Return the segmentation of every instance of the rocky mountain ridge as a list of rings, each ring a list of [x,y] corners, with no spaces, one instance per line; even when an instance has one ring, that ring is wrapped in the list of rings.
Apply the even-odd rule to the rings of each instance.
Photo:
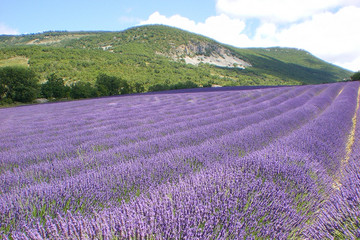
[[[189,64],[197,65],[201,63],[206,64],[211,64],[219,67],[238,68],[244,69],[247,67],[251,66],[251,64],[241,59],[233,54],[230,50],[219,44],[207,42],[195,41],[190,41],[186,44],[182,44],[169,51],[168,55],[175,60],[184,61]]]

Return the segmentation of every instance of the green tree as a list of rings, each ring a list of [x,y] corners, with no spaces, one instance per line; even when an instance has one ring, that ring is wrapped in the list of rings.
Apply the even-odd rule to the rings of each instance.
[[[151,85],[148,90],[150,92],[159,91],[163,91],[168,90],[171,88],[167,85],[165,84],[154,84],[156,85]]]
[[[95,85],[98,91],[100,96],[109,96],[121,94],[126,94],[131,92],[131,88],[127,81],[117,77],[104,74],[99,74],[97,77]]]
[[[351,80],[355,81],[360,80],[360,71],[359,71],[355,73],[351,76]]]
[[[70,89],[67,85],[66,87],[64,81],[62,78],[58,77],[57,77],[55,73],[54,73],[47,77],[47,82],[43,83],[41,87],[41,92],[44,97],[49,99],[54,98],[64,98],[68,96],[69,94]]]
[[[179,82],[175,84],[171,85],[171,89],[183,89],[194,88],[198,88],[199,86],[195,83],[189,80],[185,82]]]
[[[25,103],[27,102],[31,102],[38,96],[40,87],[38,83],[38,79],[34,71],[24,67],[20,67],[16,66],[17,67],[6,67],[0,68],[0,100],[7,100],[21,102]]]
[[[137,81],[134,85],[134,89],[136,93],[140,93],[145,91],[145,89],[143,85],[144,84],[142,84],[138,82]]]
[[[73,84],[72,84],[70,88],[70,97],[74,99],[89,98],[94,97],[98,97],[97,92],[95,88],[91,86],[91,84],[87,82],[88,83],[85,83],[81,81],[78,82]]]

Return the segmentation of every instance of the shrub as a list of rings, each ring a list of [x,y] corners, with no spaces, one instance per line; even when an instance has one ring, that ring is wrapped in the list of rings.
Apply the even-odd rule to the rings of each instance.
[[[38,83],[38,79],[35,73],[31,70],[27,68],[23,67],[19,67],[8,67],[0,68],[0,100],[14,101],[26,103],[27,102],[31,102],[38,96],[40,87]]]
[[[64,81],[62,78],[55,76],[57,75],[53,73],[47,78],[47,82],[42,84],[41,89],[42,96],[49,99],[54,98],[63,98],[68,97],[70,90],[71,89],[67,86],[65,86]]]
[[[97,78],[96,83],[95,85],[98,91],[100,96],[109,96],[122,94],[126,94],[131,92],[131,90],[130,86],[127,82],[127,81],[120,78],[119,77],[111,76],[104,74],[99,74]]]
[[[70,88],[70,97],[74,99],[89,98],[98,96],[97,93],[96,89],[93,87],[92,87],[90,83],[85,83],[81,81],[78,82],[73,84],[72,84]]]
[[[360,71],[359,71],[355,73],[351,76],[351,80],[356,81],[360,80]]]

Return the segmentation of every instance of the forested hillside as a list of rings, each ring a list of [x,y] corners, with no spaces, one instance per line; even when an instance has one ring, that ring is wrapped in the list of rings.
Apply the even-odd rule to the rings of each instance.
[[[215,50],[210,47],[223,46],[210,39],[181,30],[164,26],[144,26],[134,28],[121,32],[47,32],[40,34],[17,36],[1,36],[0,41],[0,65],[5,65],[15,57],[28,59],[28,64],[36,71],[43,75],[55,72],[70,81],[83,80],[93,82],[99,72],[110,73],[132,81],[140,81],[146,84],[179,81],[191,79],[197,83],[212,82],[222,85],[247,85],[270,84],[283,84],[331,82],[337,81],[349,76],[349,72],[321,61],[305,51],[293,49],[274,48],[260,49],[247,49],[229,48],[232,53],[242,59],[247,60],[251,63],[252,67],[244,70],[235,68],[224,69],[212,66],[203,66],[195,67],[189,64],[185,64],[181,61],[171,61],[166,55],[178,46],[192,43],[206,43],[208,54]]]

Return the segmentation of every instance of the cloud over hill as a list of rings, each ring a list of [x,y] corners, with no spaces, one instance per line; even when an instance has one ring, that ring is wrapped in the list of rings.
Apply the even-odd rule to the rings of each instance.
[[[315,2],[310,0],[296,0],[291,2],[282,0],[269,1],[265,0],[217,0],[216,7],[218,15],[208,17],[204,22],[196,22],[180,15],[166,16],[159,12],[155,12],[149,16],[147,20],[140,22],[140,24],[166,24],[208,36],[218,41],[240,47],[259,47],[280,46],[293,47],[305,49],[326,60],[351,70],[355,71],[360,69],[360,46],[358,42],[360,31],[354,27],[354,23],[360,22],[360,2],[353,0],[319,0]]]

